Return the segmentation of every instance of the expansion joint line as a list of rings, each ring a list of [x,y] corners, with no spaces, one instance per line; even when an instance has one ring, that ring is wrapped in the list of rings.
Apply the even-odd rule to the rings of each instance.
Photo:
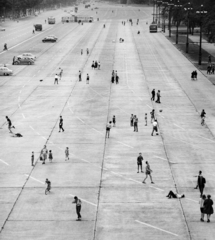
[[[98,195],[97,206],[95,220],[94,227],[93,240],[97,239],[96,238],[96,234],[97,226],[98,216],[100,201],[101,192],[102,186],[103,170],[105,157],[106,147],[107,142],[106,133],[105,136],[105,141],[104,145],[103,156],[101,168],[100,182],[99,187]],[[110,88],[108,103],[107,120],[107,124],[109,119],[110,104],[111,94],[112,84],[110,80]],[[112,69],[114,69],[115,59],[115,51],[117,42],[118,30],[118,26],[117,24],[117,29],[115,39],[116,39],[114,49],[113,60]]]
[[[172,169],[171,163],[169,158],[168,155],[167,150],[166,148],[164,139],[162,135],[160,135],[162,140],[165,153],[166,157],[168,161],[169,167],[171,172],[172,178],[174,182],[176,191],[178,192],[177,189],[178,191],[176,183]],[[140,55],[138,50],[136,41],[132,30],[130,26],[132,37],[134,41],[137,54],[139,58],[139,60],[141,64],[142,70],[145,77],[145,79],[147,79],[144,69],[143,63],[142,63]],[[180,202],[181,209],[186,225],[190,240],[192,240],[192,238],[188,223],[186,218],[184,210],[182,204],[181,199],[179,199],[179,204]],[[148,50],[149,48],[152,53],[152,51],[151,47],[149,44],[148,46]],[[150,91],[147,83],[146,82],[149,93],[150,95]],[[152,105],[154,106],[154,104],[152,101]]]

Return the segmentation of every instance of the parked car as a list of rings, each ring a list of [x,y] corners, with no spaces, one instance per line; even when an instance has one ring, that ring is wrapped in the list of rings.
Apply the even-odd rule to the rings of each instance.
[[[0,28],[0,31],[5,31],[7,29],[4,28]]]
[[[27,57],[18,57],[16,58],[15,58],[13,63],[14,65],[18,65],[25,64],[30,65],[34,64],[35,61],[31,58]]]
[[[17,57],[17,58],[22,57],[20,58],[25,57],[30,58],[35,61],[36,60],[36,56],[31,53],[24,53],[18,56]]]
[[[13,71],[7,67],[2,66],[4,67],[0,67],[0,75],[3,76],[8,76],[13,74]]]
[[[56,42],[58,40],[52,37],[48,36],[46,37],[41,41],[44,42]]]

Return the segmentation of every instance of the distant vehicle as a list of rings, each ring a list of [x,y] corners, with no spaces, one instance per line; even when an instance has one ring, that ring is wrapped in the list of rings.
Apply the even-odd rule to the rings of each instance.
[[[96,9],[98,9],[98,7],[93,8]]]
[[[7,29],[4,28],[0,28],[0,31],[5,31]]]
[[[36,60],[36,56],[31,53],[24,53],[22,54],[17,56],[17,58],[23,58],[24,57],[32,59],[34,62]]]
[[[42,31],[42,24],[35,24],[34,27],[35,27],[35,31]]]
[[[77,16],[75,19],[75,21],[80,22],[78,23],[83,22],[93,22],[93,17],[83,16]]]
[[[11,70],[7,67],[0,67],[0,75],[3,76],[8,76],[13,74],[13,71]]]
[[[56,42],[58,40],[52,37],[48,36],[46,37],[41,41],[44,42]]]
[[[13,64],[16,65],[26,64],[30,65],[34,64],[35,61],[28,57],[19,57],[15,58],[15,59]]]
[[[149,29],[150,33],[157,32],[158,26],[157,28],[157,24],[151,24],[149,27]]]
[[[53,17],[48,17],[48,24],[55,24],[55,18]]]
[[[47,37],[53,38],[57,40],[58,38],[54,35],[50,35]]]

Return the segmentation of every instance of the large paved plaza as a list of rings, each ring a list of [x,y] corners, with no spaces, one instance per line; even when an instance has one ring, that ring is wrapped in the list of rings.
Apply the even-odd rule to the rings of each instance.
[[[18,22],[9,21],[4,24],[6,31],[0,33],[0,44],[7,43],[9,51],[0,53],[0,64],[6,64],[14,71],[14,75],[0,77],[0,210],[0,240],[72,240],[172,240],[176,239],[187,240],[214,240],[215,231],[213,214],[210,223],[200,222],[199,191],[195,189],[198,173],[201,169],[206,181],[205,193],[215,196],[213,185],[215,180],[214,148],[215,140],[215,89],[211,82],[194,67],[166,38],[162,33],[149,33],[149,24],[152,20],[152,8],[145,6],[128,6],[94,3],[98,10],[85,9],[83,4],[79,8],[80,14],[94,17],[94,22],[81,25],[77,23],[61,23],[61,17],[65,15],[64,9],[43,12],[37,17],[25,19]],[[137,156],[141,152],[144,158],[143,169],[145,173],[145,162],[148,161],[152,169],[153,185],[148,178],[145,185],[142,182],[146,174],[137,172]],[[36,55],[37,59],[34,65],[12,65],[13,57],[25,52],[30,52]],[[39,158],[40,152],[44,145],[53,152],[54,162],[43,165]],[[75,204],[71,204],[75,195],[82,199],[82,221],[76,221]],[[150,119],[150,111],[154,108],[159,126],[159,135],[151,136],[152,126]],[[21,133],[24,137],[18,138],[8,132],[5,116],[9,116],[15,126],[14,133]],[[139,123],[139,131],[135,133],[130,125],[130,114],[138,115]],[[114,115],[116,116],[116,126],[111,129],[109,138],[105,137],[106,125]],[[151,89],[161,90],[161,104],[151,101]],[[184,199],[169,199],[165,197],[170,190],[186,195]],[[42,39],[48,35],[54,35],[58,37],[57,43],[42,43]],[[111,70],[118,70],[119,84],[111,83]],[[52,184],[51,194],[45,195],[45,178],[50,179]],[[42,23],[44,28],[42,32],[32,33],[34,23]],[[58,85],[54,83],[55,74],[59,72],[59,68],[63,68],[63,75]],[[43,21],[53,14],[58,22],[54,25],[49,25]],[[206,126],[201,126],[200,114],[203,108],[206,112]],[[90,67],[94,60],[101,61],[101,70],[95,70]],[[59,116],[63,116],[65,132],[59,132]],[[189,74],[195,69],[198,73],[198,81],[192,81]],[[65,161],[65,147],[70,149],[70,161]],[[35,166],[31,166],[31,151],[35,153]],[[87,72],[90,77],[89,85],[85,83]],[[82,82],[77,78],[80,69],[82,73]],[[145,127],[145,112],[148,116],[148,123]],[[133,26],[127,22],[129,18],[133,19]],[[120,38],[124,39],[123,43],[118,42]],[[88,47],[89,55],[85,54]],[[124,26],[121,21],[127,21]]]

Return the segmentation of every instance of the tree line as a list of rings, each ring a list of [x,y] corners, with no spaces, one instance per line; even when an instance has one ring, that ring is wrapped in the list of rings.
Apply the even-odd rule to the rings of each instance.
[[[13,11],[14,16],[18,14],[15,14],[21,11],[25,13],[26,9],[38,9],[42,7],[51,7],[55,5],[59,5],[59,4],[63,5],[63,6],[72,4],[76,2],[76,0],[0,0],[0,15],[1,17],[9,14],[11,15]]]

